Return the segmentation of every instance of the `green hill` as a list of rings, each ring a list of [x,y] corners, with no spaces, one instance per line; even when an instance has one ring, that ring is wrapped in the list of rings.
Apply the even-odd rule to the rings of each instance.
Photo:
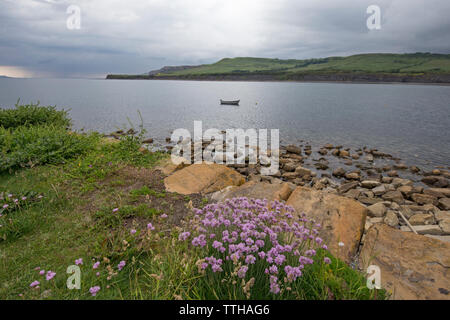
[[[152,71],[147,75],[109,75],[107,79],[181,79],[204,80],[281,80],[316,81],[357,81],[444,82],[450,82],[450,54],[415,53],[413,54],[363,54],[344,57],[334,57],[300,60],[292,59],[284,60],[278,59],[243,57],[225,58],[215,63],[197,66],[167,67]]]

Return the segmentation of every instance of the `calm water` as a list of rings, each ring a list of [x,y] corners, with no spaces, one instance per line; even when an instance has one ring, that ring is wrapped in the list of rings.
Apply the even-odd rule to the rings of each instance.
[[[367,146],[400,157],[408,163],[425,166],[450,165],[450,86],[367,84],[224,82],[154,81],[23,79],[0,79],[0,107],[10,107],[20,98],[23,103],[40,101],[42,105],[55,105],[59,107],[69,108],[76,129],[84,128],[108,133],[119,128],[128,127],[127,116],[136,126],[139,122],[138,109],[142,114],[148,135],[161,142],[176,128],[186,128],[193,132],[193,120],[203,120],[203,130],[210,128],[276,128],[280,129],[281,143],[297,143],[303,140],[312,143],[313,147],[329,143],[353,147]],[[239,107],[218,105],[220,99],[242,99]]]

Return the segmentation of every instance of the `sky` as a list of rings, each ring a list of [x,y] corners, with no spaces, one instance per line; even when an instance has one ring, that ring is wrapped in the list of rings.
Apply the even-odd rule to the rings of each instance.
[[[193,65],[214,62],[226,57],[248,56],[255,57],[303,59],[377,52],[410,53],[419,52],[450,53],[450,0],[332,0],[327,1],[309,0],[98,0],[0,0],[0,75],[19,77],[38,77],[101,78],[110,73],[140,74],[169,65]],[[380,29],[369,30],[366,20],[372,15],[366,11],[371,4],[380,7]]]

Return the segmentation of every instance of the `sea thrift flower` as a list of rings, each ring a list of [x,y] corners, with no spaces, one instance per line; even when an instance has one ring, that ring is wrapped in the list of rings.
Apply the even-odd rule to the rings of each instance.
[[[77,259],[75,261],[76,266],[77,265],[82,265],[83,263],[83,259],[81,258]]]
[[[330,258],[326,257],[324,259],[324,263],[328,264],[332,263],[331,262]]]
[[[97,272],[96,275],[97,277],[100,276],[100,272]]]
[[[46,280],[48,281],[54,278],[56,274],[56,272],[50,271],[48,271],[46,275]]]
[[[246,266],[242,266],[238,271],[239,272],[237,274],[239,278],[244,278],[248,270],[248,267]]]
[[[94,262],[93,269],[97,269],[99,267],[100,263],[98,260],[95,264]]]
[[[126,262],[122,260],[118,265],[118,268],[120,272],[126,264]]]
[[[44,275],[45,274],[45,270],[41,270],[39,273],[40,275]]]
[[[8,204],[4,204],[3,207],[3,209],[6,209],[10,206]]]
[[[120,208],[115,208],[111,211],[114,213],[116,213],[119,209]]]
[[[166,214],[162,214],[161,217],[162,218],[164,219],[168,217],[168,215]]]
[[[24,201],[28,198],[24,196],[25,197],[20,198]]]
[[[155,230],[154,225],[153,227],[152,223],[148,223],[147,225],[147,229],[150,230]]]
[[[89,292],[90,292],[92,296],[96,296],[96,295],[100,290],[100,286],[93,286],[95,287],[91,287],[89,290]]]
[[[188,239],[186,238],[189,238],[190,234],[190,232],[184,232],[179,235],[179,239],[180,241],[184,241]]]
[[[30,287],[34,288],[32,287],[36,287],[41,283],[39,281],[33,281],[30,285]]]
[[[130,232],[133,236],[137,231],[135,229],[131,229]]]

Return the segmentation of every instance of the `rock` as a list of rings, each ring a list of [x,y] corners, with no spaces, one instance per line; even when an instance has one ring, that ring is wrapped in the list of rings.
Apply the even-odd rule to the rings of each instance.
[[[409,220],[410,224],[414,226],[415,225],[427,225],[434,224],[435,221],[434,216],[433,214],[429,214],[419,213],[420,214],[415,214],[410,217]]]
[[[438,203],[438,207],[443,210],[450,210],[450,198],[442,198],[440,199],[439,199]]]
[[[313,165],[319,170],[326,170],[328,169],[328,165],[326,163],[320,162],[318,162]]]
[[[328,151],[325,149],[321,149],[317,152],[322,155],[327,155]]]
[[[334,149],[332,152],[332,155],[335,156],[339,156],[340,151],[338,149]]]
[[[339,155],[341,157],[348,157],[350,154],[348,151],[344,150],[340,150]]]
[[[343,195],[350,198],[357,199],[360,195],[361,191],[357,189],[352,189],[350,190]]]
[[[399,220],[395,211],[391,210],[388,210],[384,219],[383,222],[391,227],[395,227],[399,224]]]
[[[361,157],[359,155],[355,153],[356,154],[353,154],[351,155],[352,159],[357,160]]]
[[[305,150],[305,154],[308,155],[308,156],[312,154],[312,152],[309,148],[308,150]]]
[[[385,205],[384,204],[379,202],[380,203],[377,203],[367,207],[368,211],[368,215],[372,217],[383,217],[385,214],[387,209]]]
[[[299,166],[295,169],[295,173],[299,176],[302,177],[307,175],[311,176],[311,170],[308,169],[301,166]]]
[[[404,200],[404,199],[401,192],[399,191],[389,191],[381,196],[385,200],[395,202],[399,204],[403,204]]]
[[[332,149],[335,147],[331,144],[327,144],[323,147],[326,149]]]
[[[449,236],[445,236],[429,235],[424,235],[424,236],[435,239],[446,242],[450,243],[450,234]]]
[[[303,187],[297,187],[288,199],[287,204],[294,207],[297,213],[306,213],[308,218],[312,218],[322,225],[320,233],[331,252],[336,256],[347,262],[350,262],[358,250],[360,240],[363,234],[367,211],[361,204],[354,200],[344,197]],[[345,246],[339,247],[338,242],[343,242]]]
[[[398,170],[405,170],[409,167],[407,165],[403,163],[398,163],[400,164],[394,164],[394,168]]]
[[[211,197],[212,200],[219,202],[228,199],[236,197],[244,197],[260,199],[266,199],[270,201],[277,200],[279,201],[288,199],[292,191],[288,183],[277,183],[257,182],[251,181],[239,186],[232,186],[220,191],[215,192]]]
[[[373,155],[369,154],[366,156],[366,160],[369,162],[373,162],[374,160],[374,159]]]
[[[346,183],[338,187],[337,191],[340,193],[345,193],[351,189],[356,188],[359,184],[359,182],[355,181],[347,183]]]
[[[416,225],[418,226],[413,226],[417,233],[422,235],[426,234],[439,235],[443,235],[443,231],[442,230],[439,226],[435,225]],[[409,232],[412,230],[407,226],[401,226],[400,230],[405,232]]]
[[[291,180],[298,178],[298,174],[295,172],[286,172],[282,174],[282,177],[286,179]]]
[[[398,175],[397,171],[393,170],[392,170],[388,172],[387,171],[387,175],[390,177],[397,177]]]
[[[435,195],[435,196],[440,198],[443,197],[450,197],[450,188],[428,188],[430,189],[425,189],[423,192],[427,194]]]
[[[448,219],[450,220],[450,211],[442,211],[440,210],[436,212],[434,216],[435,216],[436,220],[439,222],[443,220]]]
[[[450,235],[450,219],[446,219],[442,220],[439,224],[439,225],[442,230],[444,234],[449,235]]]
[[[434,186],[440,188],[444,188],[448,186],[448,182],[446,178],[441,176],[427,176],[423,178],[422,177],[421,181],[426,184],[432,186]]]
[[[381,202],[382,200],[378,198],[371,198],[364,196],[359,196],[357,200],[362,203],[368,206]]]
[[[411,210],[408,206],[401,205],[399,211],[408,219],[415,214],[415,212]]]
[[[393,178],[391,177],[382,177],[382,183],[389,184],[393,181]]]
[[[153,141],[153,138],[150,138],[143,140],[142,143],[150,144],[153,143],[154,139]]]
[[[426,204],[430,204],[437,205],[438,203],[437,198],[433,196],[424,194],[415,193],[411,195],[411,199],[415,202],[421,205]]]
[[[284,164],[283,169],[284,170],[288,172],[292,172],[296,170],[294,169],[299,165],[293,162],[289,162],[289,163]]]
[[[353,172],[345,174],[345,178],[349,180],[359,180],[360,178],[359,174],[355,172]]]
[[[364,189],[365,188],[371,189],[379,186],[382,184],[380,182],[372,180],[365,180],[361,182],[361,185]]]
[[[333,176],[340,177],[344,176],[346,173],[346,171],[342,168],[338,168],[336,169],[332,172],[332,174]]]
[[[229,186],[237,186],[241,185],[245,182],[245,178],[240,174],[234,170],[223,165],[215,164],[193,164],[174,173],[163,180],[167,191],[186,195],[196,193],[209,193],[217,191]]]
[[[402,186],[397,189],[399,191],[405,196],[407,197],[411,195],[413,191],[413,187],[412,186],[404,185],[406,186]]]
[[[386,194],[386,189],[384,185],[380,185],[380,186],[373,188],[372,191],[373,192],[375,196],[379,196],[384,194],[385,192]]]
[[[420,172],[420,169],[416,166],[411,166],[410,169],[411,172],[416,173]]]
[[[301,155],[302,151],[301,148],[293,145],[288,145],[286,148],[286,150],[287,152],[296,154]]]
[[[370,228],[366,235],[359,259],[359,265],[362,270],[366,270],[369,265],[379,266],[381,273],[381,286],[393,294],[392,298],[396,300],[419,299],[431,300],[436,299],[449,299],[448,291],[450,287],[450,278],[447,273],[450,265],[450,244],[439,240],[429,238],[409,232],[402,232],[381,224],[376,224]]]

